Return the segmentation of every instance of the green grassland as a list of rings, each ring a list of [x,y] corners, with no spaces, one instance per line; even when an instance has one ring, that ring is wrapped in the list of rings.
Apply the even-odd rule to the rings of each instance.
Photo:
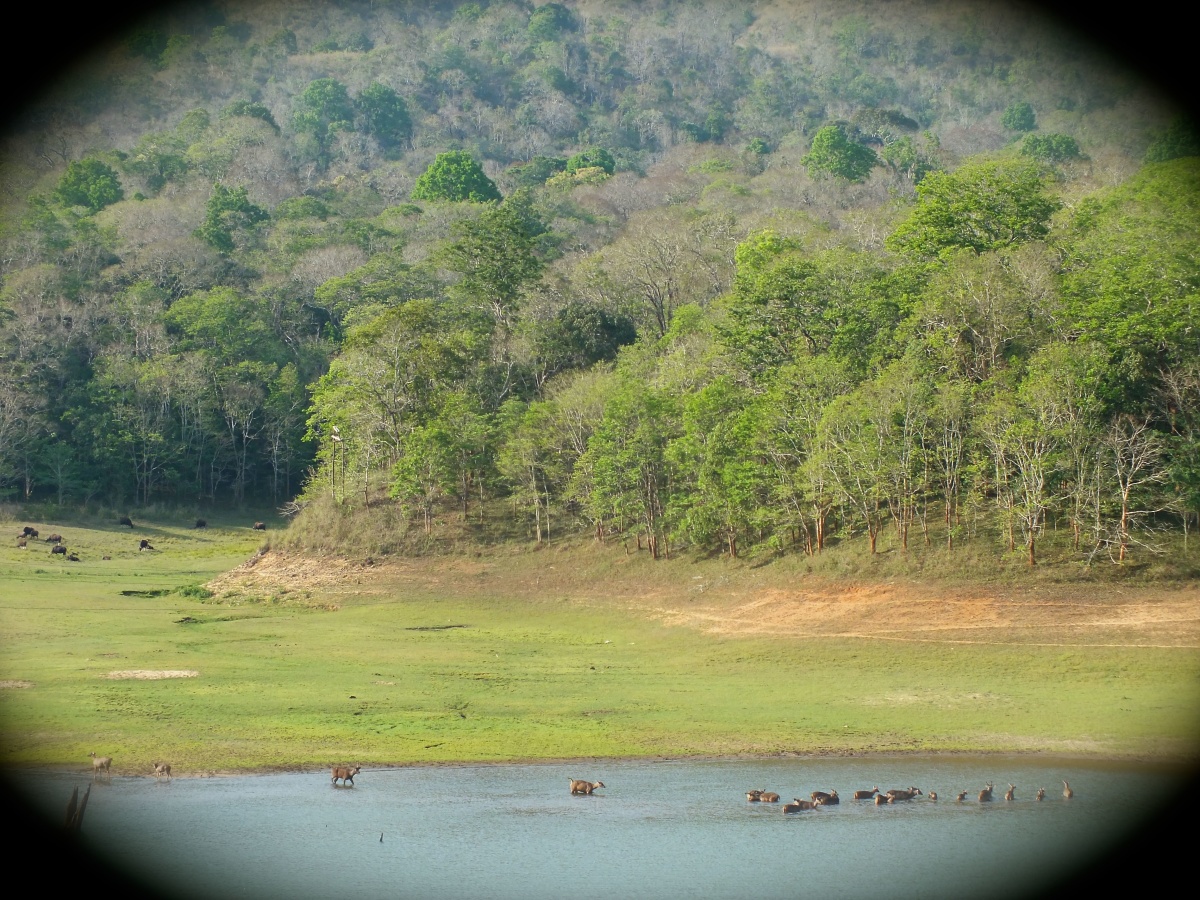
[[[200,530],[165,518],[130,529],[99,522],[55,526],[81,558],[76,564],[51,557],[44,541],[20,552],[10,540],[0,550],[0,766],[87,766],[89,751],[112,756],[116,774],[147,774],[154,759],[166,759],[181,773],[307,768],[345,762],[367,765],[593,757],[937,751],[1035,751],[1087,756],[1190,758],[1200,735],[1200,655],[1192,648],[996,645],[773,637],[718,637],[687,627],[668,627],[626,608],[506,588],[487,579],[443,586],[410,580],[381,590],[333,593],[326,589],[209,595],[197,585],[245,560],[268,539],[239,519]],[[110,678],[110,672],[195,671],[194,678]],[[138,553],[140,537],[151,539],[156,552]]]

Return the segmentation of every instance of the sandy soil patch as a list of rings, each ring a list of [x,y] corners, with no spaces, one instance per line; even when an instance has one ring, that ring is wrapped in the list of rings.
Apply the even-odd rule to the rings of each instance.
[[[413,589],[445,591],[449,595],[467,595],[485,572],[488,593],[515,596],[559,596],[587,606],[618,607],[672,626],[682,626],[721,636],[843,637],[967,644],[981,643],[1062,646],[1155,647],[1200,649],[1200,586],[1166,587],[1101,587],[1086,584],[1003,587],[944,587],[915,583],[849,583],[813,582],[791,589],[755,584],[752,573],[735,569],[716,577],[694,577],[674,585],[647,585],[635,579],[611,579],[604,584],[581,588],[569,564],[543,568],[535,580],[528,573],[508,575],[505,568],[463,559],[378,560],[369,563],[338,559],[301,557],[270,550],[208,584],[215,591],[267,592],[278,589],[308,589],[323,595],[350,593],[396,596]]]
[[[123,679],[154,680],[174,678],[192,678],[198,676],[198,671],[192,670],[124,670],[110,672],[101,677],[108,679],[119,680]]]
[[[0,680],[0,689],[24,689],[33,688],[34,682],[20,680]]]

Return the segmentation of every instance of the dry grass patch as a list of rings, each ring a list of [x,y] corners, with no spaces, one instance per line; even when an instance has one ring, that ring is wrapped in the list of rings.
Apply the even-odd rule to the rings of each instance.
[[[112,680],[154,680],[178,678],[191,678],[198,677],[199,672],[194,670],[124,670],[111,672],[100,677]]]

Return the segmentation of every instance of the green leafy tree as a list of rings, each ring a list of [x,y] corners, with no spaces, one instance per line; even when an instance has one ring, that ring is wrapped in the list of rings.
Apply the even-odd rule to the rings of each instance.
[[[414,200],[459,202],[468,201],[481,203],[500,201],[501,195],[495,184],[489,179],[480,166],[467,151],[447,151],[438,155],[433,162],[415,182],[411,195]]]
[[[254,234],[257,226],[269,220],[269,215],[266,210],[249,201],[246,187],[228,188],[218,183],[214,187],[207,204],[205,219],[195,233],[198,237],[224,253],[232,253],[237,248],[239,240],[243,241]]]
[[[818,130],[814,136],[809,153],[800,159],[814,178],[829,175],[848,182],[863,182],[879,162],[878,157],[872,149],[849,138],[840,125],[827,125]]]
[[[606,174],[611,175],[615,173],[615,161],[610,152],[602,147],[594,147],[573,155],[567,160],[565,169],[567,173],[574,174],[577,170],[597,167],[603,169]]]
[[[1188,157],[1200,156],[1200,133],[1194,120],[1188,117],[1180,117],[1173,121],[1163,133],[1157,137],[1147,150],[1145,157],[1146,163],[1158,163]]]
[[[90,157],[69,164],[66,171],[59,181],[54,193],[55,198],[65,205],[83,207],[94,213],[125,198],[117,172],[101,160]]]
[[[1020,151],[1023,155],[1053,163],[1060,163],[1084,157],[1076,140],[1068,135],[1057,133],[1047,133],[1045,134],[1028,134],[1022,141]]]
[[[376,138],[384,148],[390,148],[406,144],[412,136],[412,122],[406,103],[393,89],[378,83],[372,83],[357,95],[355,104],[364,122],[364,130]]]
[[[1033,131],[1036,127],[1036,116],[1033,106],[1024,100],[1012,104],[1005,109],[1001,116],[1001,126],[1010,131],[1026,132]]]
[[[307,149],[307,153],[323,165],[328,165],[333,136],[339,132],[352,131],[355,114],[355,107],[344,84],[334,78],[322,78],[311,82],[296,100],[293,116],[293,127],[296,132],[307,137],[311,144]]]
[[[560,39],[563,32],[576,29],[574,17],[568,8],[557,2],[550,2],[539,7],[530,15],[527,31],[530,37],[539,41],[552,41]]]
[[[918,206],[885,242],[890,249],[924,258],[932,257],[949,248],[968,248],[979,254],[1046,237],[1049,232],[1049,218],[1062,204],[1049,194],[1047,177],[1039,163],[1026,158],[965,164],[953,173],[931,172],[917,186]]]

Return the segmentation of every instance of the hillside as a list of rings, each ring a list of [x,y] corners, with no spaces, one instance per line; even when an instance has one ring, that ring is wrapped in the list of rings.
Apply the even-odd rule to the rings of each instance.
[[[653,554],[819,555],[831,540],[907,548],[917,534],[952,551],[973,543],[1037,566],[1047,546],[1069,562],[1145,564],[1175,553],[1200,515],[1197,135],[1169,90],[1036,7],[985,3],[577,2],[213,3],[160,8],[115,33],[11,119],[3,139],[3,286],[0,290],[0,493],[21,502],[199,511],[251,503],[303,511],[300,537],[369,530],[391,547],[439,549],[437,535],[499,508],[511,541],[589,534],[635,542]]]

